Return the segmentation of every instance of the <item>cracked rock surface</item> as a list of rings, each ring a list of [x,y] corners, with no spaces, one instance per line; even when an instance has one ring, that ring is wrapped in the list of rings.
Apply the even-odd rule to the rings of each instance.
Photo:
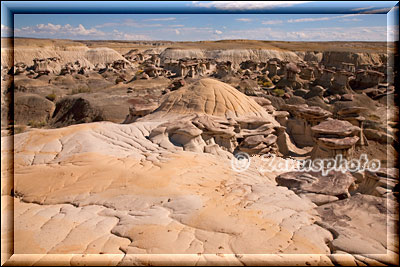
[[[332,265],[337,262],[371,262],[394,264],[398,259],[396,243],[384,243],[384,222],[387,211],[381,198],[371,196],[363,197],[356,195],[344,200],[334,200],[318,207],[310,198],[299,195],[286,187],[277,185],[275,177],[283,173],[279,170],[261,172],[259,167],[266,163],[258,156],[251,157],[251,165],[246,171],[236,172],[232,169],[231,160],[224,155],[182,149],[170,136],[168,145],[155,138],[154,130],[164,133],[162,127],[165,120],[153,118],[154,113],[131,124],[120,124],[102,122],[74,125],[58,129],[40,129],[2,138],[2,179],[11,179],[10,173],[14,173],[14,186],[2,182],[2,212],[14,213],[14,228],[4,225],[3,232],[13,234],[14,252],[9,264],[21,264],[27,261],[31,264],[75,264],[105,262],[110,265],[146,265],[176,262],[191,264],[233,264],[237,265],[264,264]],[[181,121],[182,116],[173,112],[177,107],[171,103],[166,114],[171,133],[180,135],[176,137],[185,144],[186,137],[198,136],[201,132]],[[249,101],[237,115],[258,114],[273,124],[278,123],[255,102]],[[198,125],[218,133],[218,123],[199,120]],[[230,101],[221,107],[219,102],[211,112],[226,115]],[[243,125],[252,125],[258,130],[260,125],[254,125],[253,121],[239,118]],[[274,158],[282,164],[293,159]],[[227,125],[222,134],[230,133],[230,129]],[[396,215],[392,214],[392,222],[394,226]],[[364,236],[365,228],[371,232]],[[23,255],[33,255],[29,260]],[[171,98],[166,103],[176,101]]]

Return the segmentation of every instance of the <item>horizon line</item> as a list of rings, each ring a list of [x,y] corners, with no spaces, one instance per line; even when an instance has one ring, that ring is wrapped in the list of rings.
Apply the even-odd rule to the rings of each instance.
[[[90,41],[99,42],[103,41],[114,42],[169,42],[173,43],[188,42],[209,42],[232,41],[248,41],[271,42],[315,42],[319,43],[332,42],[341,43],[352,42],[373,43],[378,42],[382,43],[389,42],[399,42],[397,41],[391,41],[385,40],[387,41],[373,40],[366,41],[354,40],[343,41],[327,40],[322,41],[320,40],[298,40],[294,41],[280,40],[271,40],[249,39],[229,39],[207,40],[203,40],[191,41],[187,40],[183,41],[159,40],[128,40],[106,39],[79,39],[57,38],[51,38],[29,37],[24,37],[19,36],[17,37],[3,36],[0,38],[21,39],[27,39],[50,40],[66,40],[79,42],[82,41]]]

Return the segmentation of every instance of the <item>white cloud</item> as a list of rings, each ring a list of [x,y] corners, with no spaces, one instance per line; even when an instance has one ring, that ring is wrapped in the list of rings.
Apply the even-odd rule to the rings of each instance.
[[[216,30],[215,29],[215,34],[218,34],[219,35],[223,33],[222,31]]]
[[[327,17],[321,17],[319,18],[308,18],[294,19],[290,19],[286,22],[292,23],[305,22],[324,21],[330,20],[333,18]]]
[[[369,27],[368,29],[364,27],[335,27],[319,28],[307,29],[297,32],[305,35],[299,36],[298,40],[302,40],[329,41],[386,41],[386,37],[387,35],[385,26],[376,26],[374,27]]]
[[[247,22],[251,22],[252,20],[253,19],[245,18],[240,18],[236,19],[236,21]]]
[[[13,35],[13,32],[11,28],[5,25],[1,24],[1,36],[4,37],[9,37]]]
[[[121,24],[119,23],[113,22],[110,22],[106,23],[94,26],[95,28],[99,28],[110,27],[118,26]]]
[[[177,19],[174,17],[169,17],[167,18],[160,18],[146,19],[143,21],[172,21]]]
[[[113,27],[122,26],[126,26],[138,28],[151,27],[160,27],[164,25],[160,24],[150,24],[140,23],[132,19],[126,19],[121,22],[109,22],[95,26],[95,28]]]
[[[175,29],[170,27],[161,28],[153,31],[151,33],[156,36],[162,35],[165,36],[165,40],[174,40],[191,41],[195,41],[215,39],[215,36],[219,36],[217,32],[221,32],[220,31],[210,27],[184,27]],[[161,38],[156,38],[159,39]]]
[[[368,6],[370,7],[362,7],[353,9],[350,11],[357,11],[366,10],[374,8],[373,6]]]
[[[352,19],[345,19],[339,20],[342,22],[358,22],[363,20],[361,19],[354,18]]]
[[[147,35],[141,34],[137,34],[121,32],[117,30],[114,30],[112,34],[108,35],[111,40],[151,40],[151,38]]]
[[[204,7],[209,8],[213,7],[217,9],[228,10],[247,10],[266,9],[270,9],[278,7],[287,7],[300,4],[311,2],[312,1],[214,1],[206,3],[198,1],[192,1],[193,5],[199,7]]]
[[[267,25],[272,25],[281,24],[284,22],[281,20],[270,20],[266,21],[263,21],[262,24]]]
[[[85,28],[81,23],[76,27],[72,26],[69,24],[62,25],[49,23],[47,24],[39,24],[32,26],[23,27],[15,30],[16,35],[18,36],[31,35],[29,36],[36,35],[58,35],[74,37],[77,36],[105,36],[105,33],[95,28]]]
[[[315,28],[310,28],[297,31],[292,31],[268,27],[243,30],[235,30],[226,32],[218,37],[221,39],[244,39],[263,40],[308,41],[386,41],[387,32],[385,26],[368,27],[368,33],[365,32],[366,27],[337,27]]]
[[[376,14],[378,13],[383,14],[387,13],[392,9],[390,8],[380,8],[382,9],[377,9],[366,11],[360,12],[363,14]]]
[[[335,16],[329,17],[325,17],[307,18],[294,19],[290,19],[286,22],[291,23],[308,22],[322,21],[326,21],[335,19],[351,17],[357,16],[361,16],[365,14],[347,14],[345,15]]]
[[[143,34],[139,34],[128,32],[122,32],[115,29],[111,32],[105,32],[93,27],[91,28],[87,28],[81,24],[75,27],[69,24],[64,25],[48,23],[49,24],[38,24],[33,26],[29,26],[15,29],[15,36],[19,37],[58,38],[67,38],[72,39],[76,38],[95,39],[125,40],[151,40],[150,36]]]
[[[387,41],[391,41],[391,42],[395,41],[399,41],[399,25],[388,25],[387,30]]]

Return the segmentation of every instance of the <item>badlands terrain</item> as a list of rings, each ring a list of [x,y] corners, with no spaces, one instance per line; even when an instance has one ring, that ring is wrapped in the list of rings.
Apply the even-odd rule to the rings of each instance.
[[[367,265],[394,265],[399,263],[398,222],[399,171],[396,166],[398,151],[398,109],[395,104],[398,55],[394,44],[357,42],[306,43],[239,40],[195,42],[139,41],[135,42],[54,40],[17,38],[13,40],[2,38],[1,58],[2,196],[2,265],[80,265],[87,264],[132,265],[176,264],[183,265]],[[364,155],[381,163],[376,170],[329,171],[327,175],[317,171],[286,170],[281,166],[307,159],[330,159],[338,155],[348,160],[358,159]],[[242,153],[249,155],[247,168],[241,169],[244,161],[234,157]]]

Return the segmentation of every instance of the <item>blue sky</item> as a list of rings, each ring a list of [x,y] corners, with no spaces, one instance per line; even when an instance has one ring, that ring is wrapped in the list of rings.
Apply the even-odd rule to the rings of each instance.
[[[209,2],[175,2],[163,3],[125,2],[113,4],[106,2],[101,2],[100,6],[107,8],[102,11],[130,13],[130,9],[138,13],[159,13],[157,14],[14,14],[14,35],[20,37],[53,38],[60,38],[82,40],[160,40],[183,41],[234,39],[279,40],[290,41],[387,41],[387,31],[398,30],[398,21],[387,24],[387,12],[398,2],[341,2],[339,6],[333,2],[313,2],[307,1],[281,2],[245,2],[235,1]],[[11,28],[6,23],[2,16],[2,37],[11,32]],[[94,6],[86,6],[87,10],[95,11]],[[184,14],[196,12],[204,14]],[[73,13],[75,8],[70,8]],[[287,14],[278,14],[283,12]]]

